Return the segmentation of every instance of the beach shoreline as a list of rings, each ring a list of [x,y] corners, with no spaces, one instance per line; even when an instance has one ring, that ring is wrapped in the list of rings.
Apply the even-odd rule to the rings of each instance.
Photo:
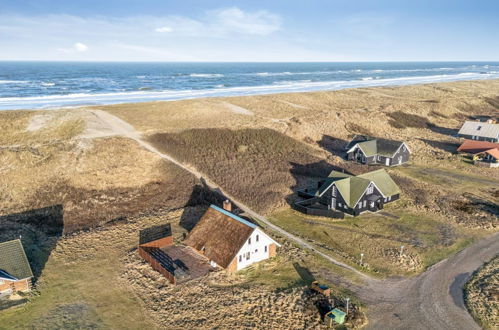
[[[499,79],[499,64],[494,62],[490,64],[462,63],[379,63],[375,64],[361,63],[288,64],[280,63],[256,65],[247,63],[218,65],[197,63],[184,66],[163,63],[137,67],[133,64],[93,64],[75,63],[75,73],[62,63],[48,63],[36,65],[36,69],[23,69],[22,64],[8,65],[0,63],[0,72],[5,71],[0,77],[0,110],[39,109],[47,109],[160,101],[173,101],[203,98],[246,96],[309,92],[324,92],[356,88],[390,87],[464,81],[494,80]]]

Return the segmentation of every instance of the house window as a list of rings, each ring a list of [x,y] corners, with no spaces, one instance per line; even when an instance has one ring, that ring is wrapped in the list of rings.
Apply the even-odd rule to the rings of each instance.
[[[336,197],[337,194],[336,189],[336,188],[333,184],[332,191],[332,196],[335,197]]]
[[[250,258],[250,252],[247,252],[246,255],[246,260],[249,260]]]
[[[255,249],[255,253],[259,252],[258,251],[258,249]]]
[[[251,244],[251,236],[248,240],[248,244]]]
[[[259,236],[257,233],[256,238],[256,242],[259,242]]]
[[[406,149],[406,146],[404,145],[403,144],[402,149],[405,153]]]
[[[239,255],[239,262],[242,262],[242,255]]]
[[[367,201],[364,200],[363,205],[364,209],[367,205]]]
[[[374,189],[372,185],[368,187],[367,190],[367,194],[372,194],[373,193],[373,189]]]
[[[264,247],[264,252],[267,252],[267,246]]]
[[[482,127],[483,126],[478,126],[477,129],[478,132]]]

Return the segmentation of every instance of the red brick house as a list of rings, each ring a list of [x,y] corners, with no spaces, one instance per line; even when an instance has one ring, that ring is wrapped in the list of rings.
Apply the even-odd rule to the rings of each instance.
[[[27,258],[22,244],[20,239],[0,243],[0,294],[11,294],[19,291],[23,292],[31,290],[31,279],[33,278],[33,274]]]

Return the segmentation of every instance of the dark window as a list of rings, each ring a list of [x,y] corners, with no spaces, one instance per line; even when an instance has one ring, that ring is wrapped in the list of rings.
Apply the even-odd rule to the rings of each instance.
[[[239,255],[239,262],[242,262],[242,255]]]
[[[247,252],[246,256],[246,260],[249,260],[250,258],[250,252]]]
[[[259,236],[257,233],[256,238],[256,242],[260,241],[259,240]]]
[[[248,244],[251,244],[251,236],[248,240]]]
[[[477,129],[478,132],[481,128],[481,126],[478,126]]]
[[[265,246],[264,249],[265,252],[267,252],[267,246]]]

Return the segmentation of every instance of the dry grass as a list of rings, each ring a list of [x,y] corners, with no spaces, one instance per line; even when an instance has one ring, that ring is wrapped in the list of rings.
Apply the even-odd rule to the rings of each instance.
[[[85,129],[85,122],[79,118],[74,118],[65,112],[51,112],[47,113],[43,112],[25,111],[2,111],[0,114],[0,121],[2,124],[2,129],[0,133],[0,147],[36,145],[40,145],[68,140],[80,134]],[[33,129],[29,129],[31,121],[41,119],[42,124]]]
[[[499,309],[499,257],[495,257],[495,258],[478,270],[470,281],[466,284],[465,291],[465,301],[468,309],[479,324],[485,329],[495,329],[499,328],[499,317],[498,313]]]
[[[57,328],[126,329],[155,328],[217,327],[242,329],[254,326],[280,329],[317,328],[321,319],[314,303],[321,297],[310,293],[306,287],[311,279],[303,277],[293,265],[299,262],[301,271],[305,270],[312,276],[320,273],[335,277],[338,269],[326,269],[328,264],[278,238],[284,245],[277,258],[255,265],[236,275],[218,272],[179,286],[173,286],[139,257],[136,251],[140,230],[164,223],[171,223],[175,240],[179,241],[186,231],[182,225],[182,219],[197,213],[188,208],[173,211],[166,209],[96,229],[77,233],[60,238],[50,252],[50,257],[45,265],[34,295],[29,297],[30,302],[20,309],[11,309],[0,313],[0,326],[10,329]],[[335,295],[338,304],[343,305],[346,293],[335,287]],[[356,308],[357,322],[364,323],[366,318]],[[27,249],[42,243],[36,240],[26,241]],[[21,234],[38,229],[32,227]],[[353,298],[354,306],[358,306],[358,301]]]
[[[303,144],[275,131],[268,129],[246,129],[240,130],[218,129],[197,129],[176,133],[155,134],[148,140],[159,149],[186,163],[191,164],[209,177],[226,190],[261,211],[267,211],[286,205],[286,196],[293,192],[289,189],[296,184],[296,179],[290,171],[295,167],[321,161],[316,151]]]
[[[71,141],[36,147],[0,150],[1,164],[6,167],[0,168],[0,197],[2,201],[0,208],[0,216],[55,205],[62,205],[64,211],[65,231],[70,232],[74,230],[101,224],[114,219],[134,215],[160,207],[182,207],[189,199],[196,181],[190,174],[142,149],[133,141],[121,138],[107,138],[107,139]]]

